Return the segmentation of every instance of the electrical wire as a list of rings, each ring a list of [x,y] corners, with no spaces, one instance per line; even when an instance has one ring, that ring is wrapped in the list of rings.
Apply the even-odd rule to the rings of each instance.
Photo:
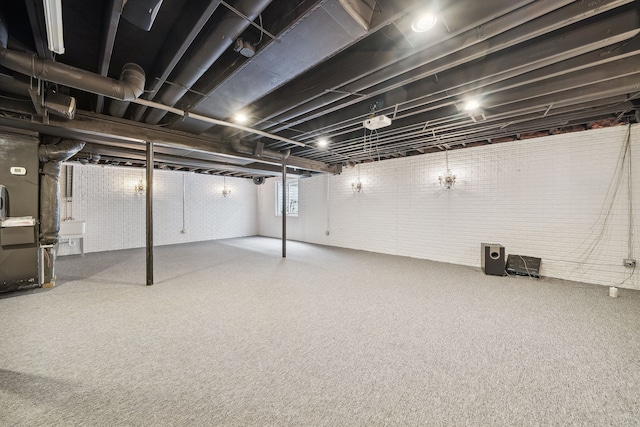
[[[262,42],[264,33],[263,25],[262,14],[259,14],[260,28],[260,36],[259,41],[252,45],[255,47],[259,45]]]
[[[51,258],[47,248],[44,248],[43,251],[44,256],[46,260],[47,266],[47,267],[51,267]]]
[[[634,265],[631,272],[629,276],[621,282],[620,281],[620,285],[623,285],[633,277],[635,273],[636,268],[636,264],[634,264]]]
[[[609,227],[613,207],[617,198],[618,192],[622,182],[624,166],[627,155],[627,147],[630,142],[630,127],[629,125],[623,146],[618,159],[613,179],[610,184],[599,216],[602,218],[602,224],[598,233],[578,259],[581,267],[593,256],[595,251],[600,245]],[[592,236],[593,232],[585,239],[581,245],[586,244],[587,240]],[[592,230],[596,227],[595,223]]]

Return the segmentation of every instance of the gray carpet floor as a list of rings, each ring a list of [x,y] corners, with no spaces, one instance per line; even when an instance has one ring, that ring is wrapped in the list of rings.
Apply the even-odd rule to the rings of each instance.
[[[557,280],[486,276],[478,269],[393,256],[289,242],[287,260],[280,257],[280,240],[255,237],[156,248],[156,285],[145,287],[144,250],[139,249],[59,258],[57,287],[0,296],[0,425],[5,426],[437,426],[623,426],[640,425],[640,292],[621,289],[619,299],[610,298],[606,287]]]

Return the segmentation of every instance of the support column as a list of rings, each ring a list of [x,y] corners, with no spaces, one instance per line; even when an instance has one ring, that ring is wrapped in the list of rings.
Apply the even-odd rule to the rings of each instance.
[[[154,158],[154,151],[153,142],[149,141],[147,143],[146,158],[146,285],[148,286],[153,285],[153,203],[153,180]]]
[[[288,190],[287,191],[286,170],[286,162],[287,161],[283,160],[282,167],[282,220],[282,257],[286,259],[286,224],[287,220],[286,207],[287,196]]]

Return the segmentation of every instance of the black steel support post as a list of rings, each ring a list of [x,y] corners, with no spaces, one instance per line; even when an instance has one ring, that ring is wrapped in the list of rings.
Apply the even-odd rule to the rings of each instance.
[[[287,211],[286,206],[287,198],[286,171],[286,162],[287,161],[283,160],[282,167],[282,257],[286,259],[286,225]]]
[[[153,179],[154,151],[153,142],[149,141],[147,142],[146,161],[146,285],[148,286],[153,285],[153,201]]]

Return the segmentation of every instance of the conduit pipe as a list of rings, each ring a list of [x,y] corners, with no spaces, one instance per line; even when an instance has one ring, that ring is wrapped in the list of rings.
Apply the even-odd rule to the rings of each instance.
[[[246,126],[209,117],[190,112],[144,99],[139,98],[131,101],[136,104],[142,105],[178,115],[186,118],[190,118],[201,121],[213,124],[220,125],[237,129],[247,132],[259,135],[297,146],[305,147],[306,144],[284,137],[255,129]]]
[[[181,99],[196,82],[228,48],[271,2],[271,0],[242,0],[235,8],[243,13],[249,20],[243,18],[232,11],[227,12],[221,22],[197,47],[191,55],[183,61],[185,65],[177,74],[173,80],[174,85],[166,86],[160,93],[157,99],[161,104],[173,106]],[[156,124],[166,115],[167,110],[158,109],[150,111],[144,121],[150,124]]]

